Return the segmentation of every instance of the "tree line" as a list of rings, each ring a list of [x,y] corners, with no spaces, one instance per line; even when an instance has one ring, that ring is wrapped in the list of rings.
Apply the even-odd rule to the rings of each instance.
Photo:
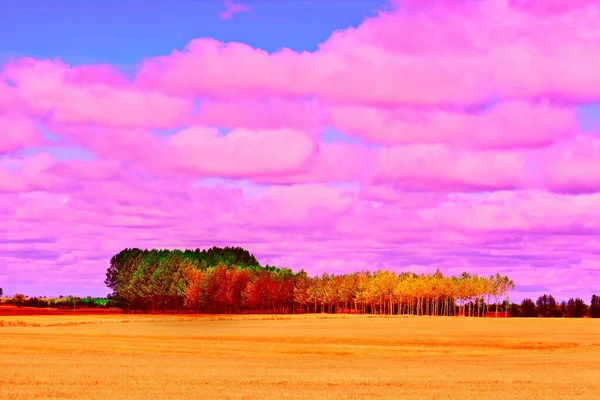
[[[529,318],[533,317],[556,318],[566,317],[569,318],[579,318],[588,316],[592,318],[600,318],[600,296],[596,295],[592,295],[589,307],[582,298],[571,298],[567,301],[563,301],[558,303],[552,295],[545,294],[538,297],[536,302],[529,298],[524,299],[520,304],[511,303],[508,307],[510,317],[522,317]]]
[[[439,270],[432,274],[397,273],[381,270],[375,272],[365,271],[337,275],[325,273],[312,277],[302,270],[295,274],[289,269],[260,265],[254,256],[240,247],[213,248],[206,250],[155,250],[125,249],[111,258],[104,283],[113,291],[106,299],[78,298],[71,296],[57,299],[27,298],[19,293],[6,302],[22,306],[69,308],[74,307],[117,307],[126,313],[336,313],[352,313],[398,315],[464,316],[479,317],[488,315],[508,317],[600,317],[600,296],[593,295],[589,307],[583,300],[578,298],[559,303],[550,295],[542,295],[535,303],[529,298],[519,304],[511,303],[506,294],[516,286],[509,278],[498,274],[484,277],[464,272],[459,276],[444,276]]]
[[[458,276],[444,276],[439,270],[433,274],[398,273],[380,270],[375,272],[365,271],[337,275],[324,273],[319,276],[310,277],[304,270],[294,273],[289,269],[260,265],[248,251],[238,247],[214,248],[207,250],[189,250],[183,251],[126,249],[112,257],[106,276],[106,285],[114,292],[109,296],[126,312],[161,312],[234,313],[357,313],[399,315],[484,316],[493,303],[496,316],[500,309],[500,304],[508,300],[507,293],[514,288],[514,283],[507,277],[496,275],[483,277],[465,272]]]
[[[54,308],[66,309],[87,308],[113,308],[118,306],[115,301],[107,298],[94,298],[90,296],[81,298],[82,297],[70,296],[61,296],[57,298],[36,297],[38,296],[30,297],[20,293],[15,293],[12,297],[5,300],[4,303],[10,305],[14,305],[18,307]]]

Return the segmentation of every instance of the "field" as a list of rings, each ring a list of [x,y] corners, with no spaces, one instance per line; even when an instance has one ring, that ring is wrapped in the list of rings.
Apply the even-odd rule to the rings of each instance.
[[[69,398],[94,399],[211,399],[227,398],[404,399],[598,399],[600,392],[600,321],[589,319],[498,319],[411,317],[385,317],[338,315],[273,316],[261,315],[231,316],[124,315],[107,312],[98,315],[82,312],[69,315],[0,315],[0,399],[46,399]]]

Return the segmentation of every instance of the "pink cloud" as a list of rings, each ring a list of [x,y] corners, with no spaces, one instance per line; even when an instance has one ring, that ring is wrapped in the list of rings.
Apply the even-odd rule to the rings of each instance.
[[[523,153],[514,152],[457,150],[443,145],[409,145],[383,148],[378,151],[374,170],[374,178],[376,182],[394,182],[401,187],[420,190],[439,191],[478,191],[522,188],[529,185],[527,174],[527,159]]]
[[[3,113],[11,111],[17,106],[16,99],[13,88],[6,83],[0,76],[0,113]]]
[[[201,102],[199,109],[194,119],[195,124],[201,125],[218,126],[233,128],[262,129],[271,129],[288,128],[313,132],[322,130],[324,126],[322,119],[322,113],[320,105],[315,101],[291,101],[280,98],[271,98],[264,100],[256,99],[224,101],[214,100],[205,100]]]
[[[600,282],[599,234],[600,144],[595,133],[584,135],[577,123],[577,104],[599,98],[600,11],[597,2],[543,0],[424,1],[400,0],[392,10],[367,19],[357,27],[334,32],[312,53],[284,49],[271,54],[242,43],[221,43],[213,39],[195,39],[183,50],[144,60],[133,74],[124,74],[112,65],[70,65],[58,60],[13,59],[0,68],[0,219],[0,281],[13,282],[29,294],[64,294],[62,287],[77,288],[82,295],[107,293],[102,282],[108,258],[125,247],[187,248],[240,245],[255,253],[261,261],[314,273],[386,268],[398,271],[504,273],[523,286],[519,295],[533,295],[549,288],[558,296],[589,294],[591,282]],[[86,153],[85,159],[77,159],[69,151]]]
[[[439,207],[428,211],[426,217],[428,221],[443,229],[449,229],[466,232],[470,231],[515,232],[566,234],[572,234],[590,232],[600,232],[600,210],[593,206],[600,198],[600,193],[576,195],[569,195],[553,194],[538,190],[512,192],[508,191],[490,193],[484,196],[464,195],[455,195],[453,199],[449,199]]]
[[[199,127],[190,127],[168,138],[165,158],[161,161],[168,167],[183,173],[193,174],[197,176],[250,177],[255,175],[288,174],[303,170],[313,157],[315,149],[315,145],[311,137],[302,132],[288,129],[253,131],[245,129],[237,129],[224,136],[219,135],[216,129],[210,129]]]
[[[0,114],[0,154],[9,152],[26,147],[34,147],[42,145],[45,141],[42,134],[36,125],[36,123],[30,119],[18,115]]]
[[[99,156],[104,159],[122,162],[147,162],[157,156],[162,144],[161,138],[144,129],[129,129],[99,126],[92,124],[58,124],[54,123],[48,125],[51,131],[65,142],[72,145],[77,144]]]
[[[316,150],[315,136],[300,131],[286,128],[276,129],[249,130],[244,128],[235,129],[225,135],[221,135],[216,128],[194,126],[183,129],[165,138],[137,129],[101,129],[84,126],[70,126],[54,125],[53,131],[68,137],[106,159],[121,162],[135,163],[148,172],[158,176],[178,174],[197,177],[213,176],[235,178],[250,178],[258,176],[283,176],[304,171],[312,163]]]
[[[426,208],[432,208],[438,206],[449,197],[447,193],[431,192],[414,192],[402,190],[390,184],[382,184],[378,185],[365,185],[360,188],[360,198],[367,201],[373,201],[379,203],[390,203],[399,208],[417,209]]]
[[[280,184],[340,182],[368,182],[372,179],[375,156],[374,150],[361,145],[356,145],[339,142],[332,143],[320,143],[314,157],[310,163],[306,164],[303,170],[283,175],[260,175],[252,178],[255,180],[264,183]]]
[[[595,196],[546,195],[541,192],[501,192],[483,197],[474,194],[445,197],[405,193],[402,202],[416,196],[401,208],[397,202],[377,202],[360,196],[357,189],[317,184],[267,187],[263,193],[250,195],[236,185],[231,188],[192,188],[191,184],[172,179],[140,180],[134,171],[124,166],[122,175],[112,180],[86,179],[81,187],[54,194],[42,191],[22,198],[11,208],[9,230],[21,225],[14,238],[52,238],[56,241],[37,245],[37,255],[48,254],[55,266],[49,267],[41,263],[33,264],[52,275],[78,264],[91,275],[105,271],[105,260],[124,245],[146,247],[192,247],[217,244],[244,244],[264,262],[279,260],[278,264],[314,272],[380,267],[399,270],[420,268],[432,272],[444,262],[458,268],[487,273],[490,267],[485,264],[512,254],[528,254],[530,261],[511,261],[512,268],[526,268],[529,262],[552,264],[543,258],[551,244],[520,243],[510,247],[498,235],[551,231],[568,234],[584,229],[598,229],[596,212],[592,205],[599,200]],[[17,255],[27,250],[24,242],[2,248],[3,255],[13,254],[10,265],[16,266],[25,258]],[[554,282],[542,271],[519,275],[526,283],[532,276]],[[578,242],[576,247],[581,254],[592,253],[594,244]],[[585,264],[591,271],[581,272],[588,278],[597,275],[592,257]],[[565,265],[574,265],[573,255],[565,254]],[[73,257],[58,260],[50,252]],[[486,250],[489,260],[474,254]],[[489,255],[490,248],[497,249],[495,255]],[[26,226],[35,227],[36,236]],[[346,257],[351,248],[352,258]]]
[[[420,143],[427,144],[443,143],[472,148],[498,148],[546,146],[574,135],[580,131],[574,107],[568,107],[552,105],[547,102],[532,103],[531,102],[500,102],[483,112],[447,111],[439,110],[385,109],[355,106],[333,106],[328,110],[329,120],[333,127],[349,135],[357,136],[366,141],[375,143],[398,144]]]
[[[572,9],[568,14],[561,13],[543,14],[527,12],[504,1],[487,1],[454,3],[440,2],[436,7],[425,7],[417,11],[398,9],[367,20],[358,27],[336,32],[313,53],[300,53],[285,49],[271,54],[240,43],[220,43],[211,39],[197,39],[189,43],[184,51],[175,51],[169,55],[145,60],[137,77],[139,83],[173,93],[233,97],[256,95],[278,95],[297,98],[316,97],[325,100],[359,105],[432,106],[443,104],[473,104],[485,101],[495,94],[502,98],[519,99],[547,96],[572,101],[593,100],[599,96],[600,79],[595,72],[600,65],[600,58],[594,50],[600,45],[598,5]]]
[[[600,140],[591,135],[581,135],[573,139],[550,147],[541,152],[539,156],[539,162],[542,167],[542,171],[539,175],[540,185],[550,190],[569,192],[595,192],[600,190]]]
[[[225,0],[224,3],[227,9],[219,13],[219,18],[224,20],[228,20],[232,18],[234,14],[244,12],[250,12],[250,7],[246,5],[242,4],[234,3],[229,0]]]
[[[46,173],[49,168],[54,165],[55,161],[48,153],[37,153],[36,155],[22,159],[11,160],[4,165],[0,164],[0,192],[20,192],[24,193],[37,190],[49,190],[56,189],[55,185],[60,179],[49,175]]]
[[[457,93],[464,93],[458,101],[468,102],[482,99],[489,94],[478,97],[473,95],[476,84],[469,88],[453,83],[456,77],[434,71],[435,65],[420,65],[408,66],[407,77],[397,84],[405,88],[401,92],[380,77],[397,74],[400,62],[388,54],[373,54],[376,50],[366,52],[361,55],[329,54],[324,50],[316,53],[298,53],[285,49],[273,54],[269,54],[240,43],[223,44],[211,39],[197,39],[189,43],[184,53],[177,51],[168,56],[145,60],[137,78],[141,86],[159,88],[163,91],[179,95],[204,95],[225,98],[278,95],[293,98],[317,97],[330,101],[371,104],[403,104],[403,98],[408,92],[421,94],[410,96],[414,103],[439,103],[439,97],[454,101]],[[430,81],[434,91],[418,91],[414,82]],[[212,59],[212,64],[201,63],[205,59]],[[235,65],[247,65],[241,70]]]
[[[545,13],[557,13],[569,11],[578,8],[583,8],[586,6],[595,6],[598,4],[593,0],[512,0],[511,5],[516,8],[527,10],[529,12],[544,14]]]
[[[69,124],[95,124],[125,128],[142,127],[167,128],[185,124],[191,116],[192,104],[186,100],[169,96],[153,90],[140,90],[127,83],[124,77],[110,67],[96,66],[70,67],[62,62],[45,60],[41,61],[26,58],[12,61],[3,67],[0,73],[0,77],[11,80],[15,86],[12,90],[20,105],[20,110],[56,123]]]

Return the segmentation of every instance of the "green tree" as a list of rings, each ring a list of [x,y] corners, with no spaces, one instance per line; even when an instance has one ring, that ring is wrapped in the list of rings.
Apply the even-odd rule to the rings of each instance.
[[[535,303],[534,303],[531,299],[527,298],[522,301],[521,306],[521,310],[522,316],[526,318],[537,317],[537,312]]]
[[[511,303],[509,309],[509,316],[512,317],[521,317],[523,316],[522,312],[521,307],[520,305],[515,303]]]
[[[566,308],[566,315],[570,318],[580,318],[584,317],[587,313],[587,306],[583,300],[579,298],[574,299],[572,298],[568,300]]]
[[[591,299],[590,309],[589,313],[591,318],[600,318],[600,296],[596,295],[593,295]]]
[[[538,316],[543,317],[548,317],[549,307],[549,300],[548,295],[544,294],[545,295],[540,296],[536,302],[536,308]]]

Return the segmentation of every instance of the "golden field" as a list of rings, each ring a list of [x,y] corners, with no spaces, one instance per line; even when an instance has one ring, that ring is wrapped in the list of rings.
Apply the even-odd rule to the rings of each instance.
[[[18,315],[0,316],[0,399],[57,399],[62,398],[101,399],[260,399],[264,398],[335,399],[600,399],[600,321],[589,319],[513,319],[434,317],[386,317],[339,315],[270,316],[266,315],[221,316],[88,314],[80,315]]]

